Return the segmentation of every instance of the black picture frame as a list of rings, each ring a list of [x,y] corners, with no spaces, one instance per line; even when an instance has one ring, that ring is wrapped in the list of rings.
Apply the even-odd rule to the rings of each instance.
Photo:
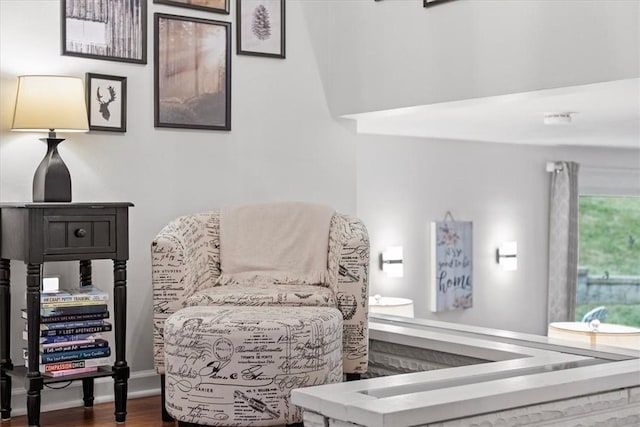
[[[231,23],[229,22],[159,13],[154,13],[154,127],[215,130],[231,130]]]
[[[103,9],[95,10],[92,6],[97,3],[82,0],[61,0],[61,43],[62,55],[83,57],[96,59],[143,64],[147,64],[147,0],[115,0],[99,3],[103,5]],[[116,31],[111,30],[117,27]]]
[[[123,77],[93,73],[86,73],[85,83],[86,85],[86,95],[89,129],[96,131],[126,132],[127,116],[127,78]]]
[[[230,14],[230,0],[195,0],[197,3],[193,3],[194,0],[154,0],[153,2],[157,4],[161,4],[192,9],[199,10],[216,13],[226,14]],[[224,7],[216,7],[212,5],[206,5],[210,3],[214,4],[218,3],[222,3]]]
[[[241,55],[247,55],[285,59],[286,55],[285,49],[286,41],[286,25],[285,0],[236,0],[236,12],[237,16],[236,31],[237,36],[236,45],[236,54]],[[277,27],[273,29],[271,23]]]
[[[439,5],[448,2],[455,1],[453,0],[423,0],[423,7],[429,7]]]

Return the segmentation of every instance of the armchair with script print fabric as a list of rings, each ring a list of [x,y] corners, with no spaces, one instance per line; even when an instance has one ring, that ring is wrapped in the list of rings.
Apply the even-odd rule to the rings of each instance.
[[[241,223],[234,224],[229,215],[244,215],[246,210],[225,210],[226,226],[221,239],[221,212],[217,211],[183,216],[172,221],[160,231],[152,243],[152,276],[154,307],[154,364],[158,373],[164,376],[164,322],[170,315],[187,306],[249,305],[254,306],[323,306],[339,308],[343,315],[343,372],[352,377],[366,372],[368,365],[368,307],[369,241],[365,226],[359,219],[330,211],[327,218],[328,234],[324,239],[326,246],[323,262],[327,266],[320,272],[313,264],[317,259],[310,259],[308,271],[304,275],[274,273],[265,263],[273,254],[255,254],[255,262],[249,261],[250,273],[245,272],[238,262],[238,255],[246,251],[247,242],[234,246],[234,241],[221,249],[221,241],[236,235],[241,239],[247,238],[247,227],[240,227]],[[266,205],[253,205],[260,209],[267,209],[268,216],[275,212],[274,220],[290,233],[282,238],[287,241],[276,249],[276,256],[286,258],[282,252],[289,246],[298,244],[309,233],[299,224],[306,209],[317,209],[317,205],[298,203],[278,203]],[[289,209],[296,211],[295,215],[285,214],[279,219],[278,215]],[[296,247],[296,251],[312,253],[313,249]],[[258,211],[261,222],[265,211]],[[257,223],[255,229],[258,234],[262,233]],[[220,265],[228,265],[231,273]],[[268,241],[263,247],[271,247]]]

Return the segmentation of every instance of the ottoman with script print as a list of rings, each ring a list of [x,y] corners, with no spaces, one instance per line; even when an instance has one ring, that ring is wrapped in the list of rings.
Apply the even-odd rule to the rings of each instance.
[[[211,426],[241,425],[246,426],[267,426],[302,422],[301,410],[290,402],[291,389],[342,381],[342,342],[343,316],[337,309],[328,307],[264,307],[236,306],[204,307],[195,306],[181,309],[166,320],[164,332],[166,379],[165,387],[167,411],[178,421]]]

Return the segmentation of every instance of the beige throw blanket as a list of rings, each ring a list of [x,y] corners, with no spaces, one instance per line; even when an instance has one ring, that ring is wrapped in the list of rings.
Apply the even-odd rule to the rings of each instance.
[[[323,284],[327,283],[327,259],[330,221],[335,211],[325,206],[298,202],[277,203],[235,206],[222,208],[220,218],[220,262],[222,274],[216,283],[222,284],[239,283],[276,283]]]

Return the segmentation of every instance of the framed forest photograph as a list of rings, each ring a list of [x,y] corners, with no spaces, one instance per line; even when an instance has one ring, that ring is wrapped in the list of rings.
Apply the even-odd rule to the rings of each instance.
[[[126,132],[127,78],[93,73],[86,73],[86,87],[87,107],[90,130],[122,132]]]
[[[154,72],[155,76],[154,89],[154,125],[159,127],[222,130],[231,130],[231,62],[230,23],[226,22],[156,13],[154,29]]]
[[[63,55],[84,57],[107,60],[146,64],[147,60],[146,50],[147,46],[147,0],[61,0],[61,20],[62,50]]]
[[[285,0],[237,0],[236,6],[237,18],[237,54],[281,58],[285,58]]]
[[[230,0],[154,0],[154,3],[163,4],[206,11],[211,12],[229,14],[229,4]]]

